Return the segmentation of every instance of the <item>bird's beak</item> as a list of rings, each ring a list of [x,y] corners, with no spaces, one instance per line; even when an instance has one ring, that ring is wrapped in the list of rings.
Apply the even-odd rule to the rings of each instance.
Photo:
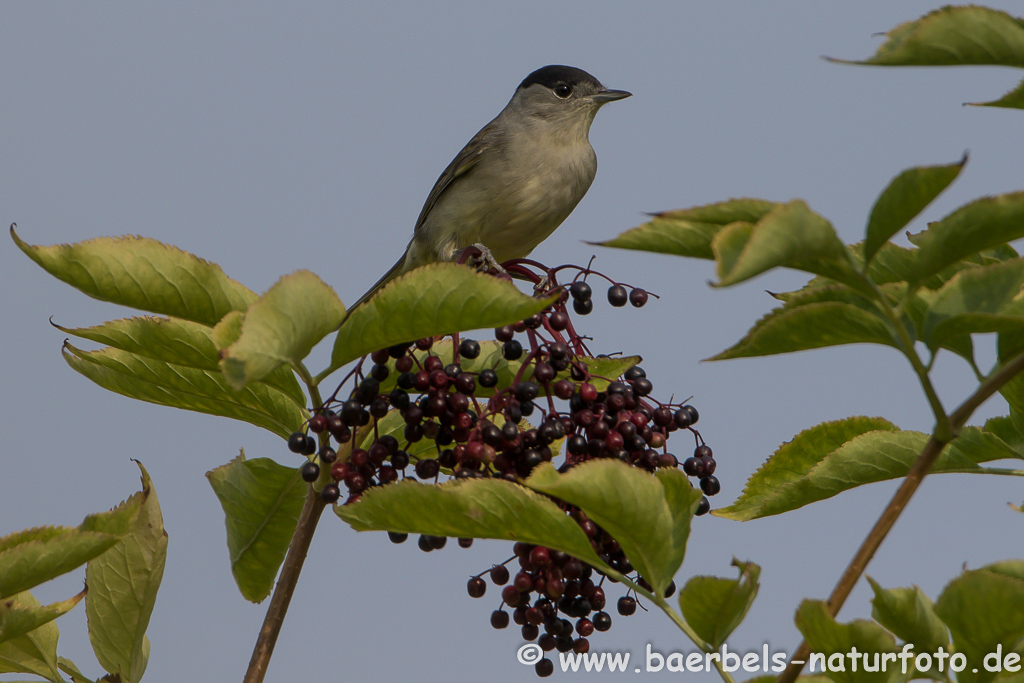
[[[610,90],[606,89],[592,95],[589,97],[594,101],[600,104],[604,104],[610,102],[623,99],[631,96],[631,93],[623,90]]]

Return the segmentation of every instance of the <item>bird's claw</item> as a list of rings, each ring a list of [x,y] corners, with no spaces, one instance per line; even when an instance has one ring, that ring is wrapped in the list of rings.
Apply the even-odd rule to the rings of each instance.
[[[493,256],[490,250],[484,245],[480,243],[476,243],[470,246],[480,251],[480,255],[472,259],[478,262],[478,269],[483,270],[493,269],[502,274],[508,275],[507,271],[500,266]]]

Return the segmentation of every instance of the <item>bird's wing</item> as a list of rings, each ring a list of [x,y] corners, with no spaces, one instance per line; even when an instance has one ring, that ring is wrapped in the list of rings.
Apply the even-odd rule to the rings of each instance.
[[[455,180],[470,171],[479,161],[481,156],[494,134],[493,126],[489,124],[476,134],[456,156],[441,174],[427,198],[416,223],[414,233],[420,230],[430,212],[434,207],[443,193],[450,187]]]

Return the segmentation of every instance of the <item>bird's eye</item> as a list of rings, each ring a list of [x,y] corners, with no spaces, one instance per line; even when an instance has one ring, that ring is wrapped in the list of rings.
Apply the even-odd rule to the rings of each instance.
[[[560,98],[565,99],[569,97],[572,93],[572,86],[565,84],[558,84],[554,89],[554,93]]]

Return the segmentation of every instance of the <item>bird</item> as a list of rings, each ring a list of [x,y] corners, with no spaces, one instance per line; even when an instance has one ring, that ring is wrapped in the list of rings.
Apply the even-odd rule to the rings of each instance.
[[[468,142],[437,179],[421,210],[409,244],[394,266],[349,308],[349,312],[364,303],[394,278],[424,264],[456,260],[464,248],[479,247],[490,264],[526,257],[566,219],[588,191],[596,175],[597,159],[588,137],[596,112],[605,104],[632,96],[628,91],[606,89],[594,76],[579,68],[551,64],[534,71],[520,83],[506,107]]]

